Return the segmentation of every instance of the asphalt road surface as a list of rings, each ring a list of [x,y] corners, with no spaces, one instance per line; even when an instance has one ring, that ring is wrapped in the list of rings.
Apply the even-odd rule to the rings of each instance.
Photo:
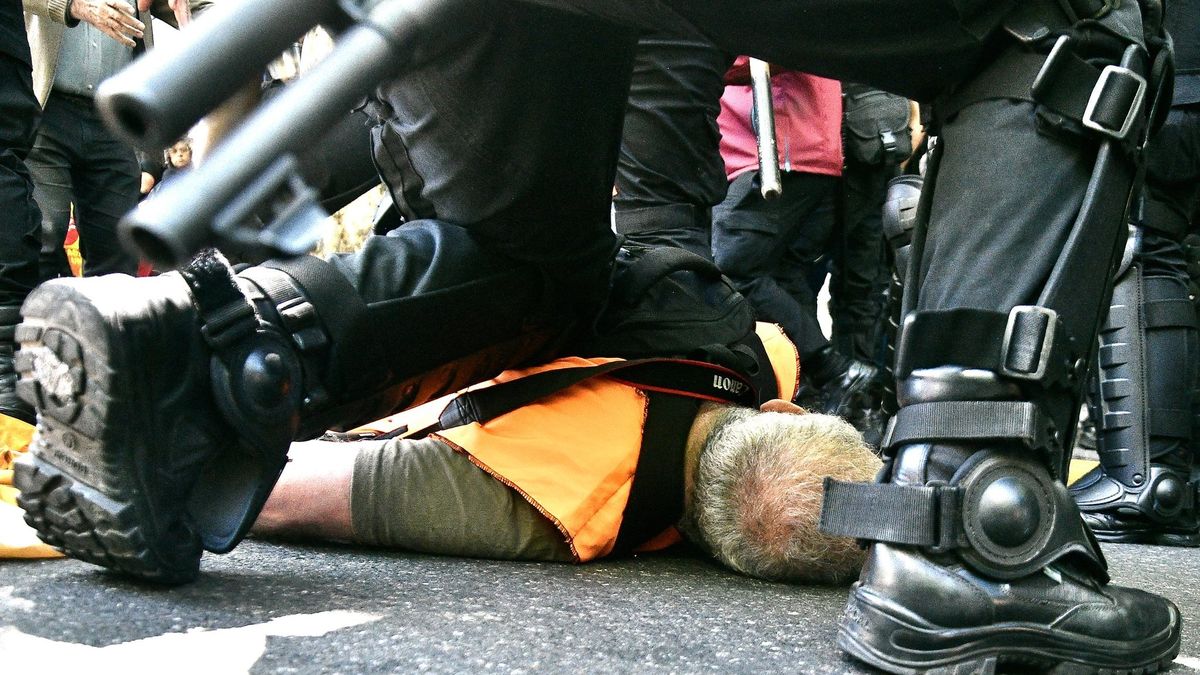
[[[736,575],[692,555],[672,554],[583,565],[495,562],[326,546],[287,545],[250,540],[227,556],[206,556],[198,583],[168,590],[134,583],[74,560],[0,563],[0,673],[45,674],[236,673],[580,672],[869,673],[842,657],[833,643],[846,589],[765,583]],[[1181,607],[1185,623],[1182,652],[1171,673],[1200,673],[1200,553],[1196,550],[1115,545],[1105,547],[1115,580],[1167,595]]]

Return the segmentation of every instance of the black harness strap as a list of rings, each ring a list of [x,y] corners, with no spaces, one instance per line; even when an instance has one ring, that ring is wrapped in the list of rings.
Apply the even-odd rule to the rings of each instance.
[[[649,407],[636,469],[614,548],[615,553],[624,554],[645,543],[679,521],[684,509],[684,473],[686,441],[700,404],[699,399],[650,392]]]
[[[1118,66],[1097,67],[1072,52],[1070,37],[1062,36],[1048,56],[1035,52],[1011,51],[998,58],[978,77],[940,102],[939,116],[944,120],[973,103],[990,99],[1005,98],[1038,103],[1102,135],[1119,140],[1136,139],[1140,121],[1139,113],[1146,98],[1148,84],[1145,78],[1130,69]]]
[[[645,390],[751,406],[756,404],[757,394],[749,381],[734,371],[708,363],[674,359],[641,359],[626,361],[617,361],[599,365],[546,371],[489,387],[464,393],[452,400],[442,412],[437,423],[414,434],[418,436],[475,422],[482,423],[592,378],[607,375],[617,380],[626,382]]]

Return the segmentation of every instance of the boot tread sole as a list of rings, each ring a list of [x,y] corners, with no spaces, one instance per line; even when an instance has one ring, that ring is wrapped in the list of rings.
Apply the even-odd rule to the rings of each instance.
[[[146,457],[145,436],[128,427],[140,393],[121,391],[122,382],[149,381],[151,375],[137,356],[130,357],[121,350],[99,310],[73,287],[47,283],[31,294],[23,309],[25,320],[16,333],[22,348],[16,365],[20,378],[17,394],[40,410],[30,453],[19,462],[14,478],[27,523],[35,529],[42,540],[76,558],[157,583],[174,584],[189,582],[197,576],[201,551],[197,535],[179,518],[156,519],[149,497],[139,484],[137,458]],[[127,374],[124,379],[114,376],[118,371]]]

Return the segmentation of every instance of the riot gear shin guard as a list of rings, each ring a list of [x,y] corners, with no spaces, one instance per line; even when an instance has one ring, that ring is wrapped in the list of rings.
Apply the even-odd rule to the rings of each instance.
[[[1097,425],[1097,447],[1101,465],[1072,486],[1072,493],[1096,537],[1104,541],[1200,546],[1200,526],[1197,519],[1197,487],[1191,478],[1192,413],[1191,408],[1197,358],[1196,316],[1186,287],[1180,279],[1166,276],[1145,276],[1139,263],[1132,264],[1117,279],[1107,317],[1101,329],[1098,355],[1093,365],[1091,390]]]
[[[896,399],[894,366],[902,312],[901,305],[905,281],[912,252],[912,237],[916,224],[921,191],[925,179],[916,175],[903,175],[889,181],[882,217],[883,232],[891,253],[892,273],[887,296],[887,319],[885,327],[885,370],[883,378],[882,412],[887,416],[894,415],[897,406]]]

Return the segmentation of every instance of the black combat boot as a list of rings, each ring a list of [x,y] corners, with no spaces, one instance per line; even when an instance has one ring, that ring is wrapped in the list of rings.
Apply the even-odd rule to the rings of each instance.
[[[202,548],[225,551],[240,539],[282,469],[308,389],[299,351],[290,343],[294,334],[259,314],[240,291],[224,262],[210,255],[182,272],[144,279],[113,275],[83,280],[53,279],[32,292],[22,309],[26,321],[18,327],[20,394],[41,412],[30,454],[17,463],[15,480],[27,520],[48,543],[77,558],[160,583],[182,583],[196,577]],[[205,500],[205,509],[189,509],[189,498]]]
[[[16,347],[15,331],[20,319],[20,307],[0,307],[0,413],[32,425],[36,421],[34,408],[19,398],[16,391],[17,374],[14,365],[14,354]]]
[[[879,415],[882,386],[879,369],[868,362],[846,357],[835,349],[832,344],[828,344],[804,361],[802,369],[804,376],[801,405],[828,414],[840,416],[848,421],[863,433],[872,447],[878,447],[878,441],[882,434],[882,419]]]
[[[894,673],[993,673],[1001,665],[1026,669],[1073,668],[1062,672],[1150,673],[1166,666],[1178,654],[1180,615],[1173,603],[1148,593],[1107,584],[1104,560],[1061,481],[1023,440],[967,440],[996,433],[997,427],[1024,428],[1031,445],[1039,433],[1051,433],[1029,403],[1018,402],[1018,388],[984,371],[947,367],[915,372],[901,384],[902,405],[889,442],[896,453],[886,484],[868,486],[829,482],[823,525],[829,529],[873,540],[860,580],[854,585],[839,629],[838,646],[861,661]],[[957,426],[933,421],[947,414],[975,416],[979,424],[961,417]],[[959,437],[955,440],[921,441],[934,436]]]

